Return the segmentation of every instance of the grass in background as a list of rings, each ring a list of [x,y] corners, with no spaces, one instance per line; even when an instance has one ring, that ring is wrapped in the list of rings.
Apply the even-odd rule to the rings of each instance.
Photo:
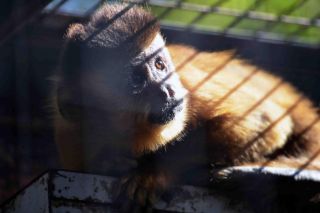
[[[170,12],[160,19],[166,24],[177,24],[183,26],[188,26],[193,23],[193,27],[207,30],[220,31],[222,32],[232,24],[232,27],[228,31],[234,33],[246,31],[248,35],[258,32],[265,32],[278,34],[280,38],[294,39],[296,41],[312,44],[320,44],[320,27],[306,27],[293,24],[279,23],[248,19],[250,18],[244,18],[235,24],[232,23],[237,19],[235,17],[210,13],[207,14],[195,22],[192,21],[202,13],[180,9],[170,9]],[[312,19],[317,17],[320,18],[320,0],[262,0],[255,8],[251,9],[258,12],[269,13],[275,15],[282,15]],[[185,0],[182,2],[199,5],[216,6],[244,12],[253,7],[258,0],[189,0]],[[157,15],[161,15],[167,8],[156,6],[152,6],[151,9]],[[164,0],[166,1],[175,2],[172,0]]]

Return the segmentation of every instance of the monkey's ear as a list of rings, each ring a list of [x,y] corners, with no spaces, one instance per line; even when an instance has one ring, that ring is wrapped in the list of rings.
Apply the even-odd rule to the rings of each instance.
[[[65,35],[65,38],[68,40],[72,40],[76,41],[76,40],[80,41],[85,39],[87,33],[86,32],[85,28],[82,24],[78,23],[74,24],[72,24],[69,26]]]

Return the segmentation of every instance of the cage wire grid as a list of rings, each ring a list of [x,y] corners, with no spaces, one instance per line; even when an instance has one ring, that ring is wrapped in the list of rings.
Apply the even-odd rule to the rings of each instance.
[[[305,0],[297,1],[289,7],[282,10],[277,14],[258,11],[254,10],[263,4],[262,0],[255,1],[248,7],[242,10],[224,7],[223,4],[230,0],[217,0],[212,4],[199,4],[195,1],[171,0],[147,0],[143,1],[132,0],[128,1],[123,1],[132,5],[138,4],[143,5],[148,5],[160,20],[162,25],[169,28],[179,28],[192,31],[198,31],[240,38],[251,39],[273,42],[279,42],[291,45],[299,45],[314,48],[319,48],[320,42],[320,33],[316,42],[305,42],[298,37],[312,27],[320,31],[320,8],[318,13],[312,17],[301,17],[292,15],[294,12],[312,0]],[[87,1],[81,10],[74,10],[72,5],[76,5],[77,1],[73,0],[54,0],[44,10],[39,13],[34,14],[23,21],[11,32],[1,37],[0,44],[3,44],[27,24],[34,22],[41,21],[55,14],[64,14],[84,18],[88,17],[101,5],[106,2],[105,0]],[[221,15],[223,16],[232,17],[232,20],[225,25],[222,29],[202,27],[198,24],[207,16],[213,14]],[[246,19],[265,22],[265,29],[260,29],[234,30],[234,28],[241,23],[242,19]],[[171,16],[176,10],[196,12],[191,19],[184,23],[180,23],[171,21],[165,17]],[[218,68],[211,71],[206,78],[197,84],[191,92],[195,91],[203,85],[208,79],[212,78],[237,56],[237,52],[234,52],[231,56],[222,63]],[[238,120],[240,120],[250,113],[269,97],[279,89],[284,82],[279,81],[255,104]],[[238,89],[251,79],[260,70],[257,68],[237,84],[220,99],[218,103],[222,102],[232,95]],[[293,110],[304,99],[300,96],[290,108],[273,123],[272,123],[256,137],[261,137]],[[294,30],[287,35],[281,35],[270,31],[281,24],[292,24],[297,26]],[[196,52],[186,57],[183,61],[176,65],[177,73],[190,61],[196,58],[199,52]],[[307,160],[301,166],[293,176],[297,175],[320,154],[320,150],[315,150],[313,155]],[[306,127],[301,131],[298,137],[300,137],[307,132],[316,124],[320,121],[318,116]],[[255,141],[254,138],[245,149],[253,145]],[[270,162],[266,162],[261,169],[265,166]]]
[[[190,23],[189,25],[179,26],[187,30],[197,29],[196,23],[206,15],[213,13],[218,13],[231,16],[235,18],[222,33],[227,36],[240,36],[237,34],[228,34],[232,31],[230,29],[240,23],[242,19],[247,18],[258,20],[269,21],[269,29],[280,23],[287,23],[299,25],[299,33],[311,26],[320,27],[320,20],[318,20],[318,15],[314,18],[310,19],[303,17],[294,17],[286,14],[290,14],[311,0],[303,0],[299,1],[291,7],[284,10],[278,15],[264,13],[260,12],[252,11],[264,2],[261,0],[257,0],[247,9],[241,12],[240,10],[218,7],[229,0],[219,0],[213,5],[207,6],[186,2],[182,0],[171,1],[167,0],[130,0],[125,2],[129,4],[128,5],[124,12],[136,4],[147,6],[151,7],[151,11],[153,6],[160,6],[166,8],[156,15],[157,19],[162,20],[174,9],[190,10],[200,12]],[[242,150],[239,154],[239,156],[247,149],[248,149],[254,145],[259,137],[263,137],[269,131],[278,123],[293,111],[305,98],[301,95],[288,109],[258,135],[251,140]],[[285,84],[284,80],[280,80],[273,85],[269,91],[265,94],[237,120],[232,124],[234,125],[241,121],[263,103],[268,98],[275,93],[281,86]],[[195,92],[204,84],[217,73],[223,70],[231,61],[237,57],[237,50],[216,68],[209,72],[207,76],[199,82],[191,89],[190,93]],[[252,79],[253,76],[258,73],[259,68],[256,68],[247,76],[226,93],[216,104],[220,104],[233,94],[238,89]],[[318,116],[307,126],[298,133],[295,139],[297,140],[309,131],[315,125],[320,121],[320,117]],[[301,166],[293,176],[297,175],[313,161],[320,153],[320,149],[314,151],[313,155],[305,162]],[[178,73],[187,63],[196,58],[199,53],[197,51],[175,66]],[[107,1],[99,1],[86,12],[85,13],[88,17],[97,8]],[[165,26],[178,27],[176,25],[165,22],[161,22]],[[256,37],[254,37],[247,35],[247,39],[257,39],[258,32],[255,32]],[[271,159],[265,162],[261,169],[269,164],[273,160]],[[289,43],[293,42],[288,39],[284,42]],[[163,79],[168,79],[169,75]],[[99,34],[99,31],[94,33],[95,34]],[[159,50],[155,50],[156,54]]]
[[[159,19],[163,27],[186,30],[231,37],[271,42],[281,43],[318,48],[320,47],[320,9],[314,8],[310,14],[308,12],[312,6],[320,8],[320,2],[318,3],[314,0],[298,0],[286,1],[292,3],[272,12],[260,8],[267,8],[267,1],[261,0],[244,0],[245,6],[237,8],[235,0],[203,0],[199,1],[193,0],[126,0],[120,1],[94,0],[90,1],[78,0],[53,0],[44,9],[40,15],[42,19],[46,16],[57,13],[82,18],[90,16],[101,4],[108,2],[122,2],[147,6]],[[39,15],[36,13],[21,22],[15,29],[20,29],[27,23]],[[0,45],[2,43],[7,39],[1,39]]]
[[[239,5],[246,5],[241,7],[237,8],[237,1],[231,0],[204,0],[200,1],[190,0],[124,0],[123,2],[134,4],[146,5],[154,14],[158,16],[163,27],[172,28],[178,28],[196,31],[205,33],[222,35],[239,38],[250,39],[255,39],[261,41],[284,43],[306,46],[314,48],[319,48],[320,44],[320,10],[316,6],[320,7],[320,2],[318,3],[314,0],[297,0],[287,1],[287,5],[280,8],[275,8],[273,12],[269,8],[273,5],[268,6],[268,1],[260,0],[252,0],[238,1]],[[118,1],[89,1],[85,3],[82,1],[69,0],[63,4],[57,12],[79,16],[86,16],[92,13],[97,6],[105,2],[120,2]],[[58,4],[62,0],[55,0],[45,9],[49,10],[53,5]],[[77,2],[83,5],[82,11],[73,7]],[[312,12],[307,13],[311,8]]]

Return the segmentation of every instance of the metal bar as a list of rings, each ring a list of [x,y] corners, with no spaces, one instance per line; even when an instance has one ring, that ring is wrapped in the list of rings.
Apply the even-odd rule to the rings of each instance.
[[[289,35],[289,38],[292,38],[299,35],[300,34],[301,34],[307,30],[308,29],[310,29],[306,26],[300,26],[300,28],[293,32]],[[310,20],[312,24],[314,22],[315,24],[320,17],[320,13],[318,13],[315,17]]]
[[[33,1],[27,1],[22,5],[18,8],[18,6],[14,6],[11,10],[11,13],[6,17],[6,21],[0,26],[0,46],[4,43],[14,34],[18,31],[20,30],[28,23],[32,20],[39,15],[42,10],[50,1],[51,0],[37,0]]]
[[[148,5],[177,9],[182,9],[196,12],[205,13],[213,13],[221,15],[237,17],[247,18],[255,20],[273,22],[280,23],[295,24],[303,26],[309,26],[320,27],[320,21],[313,22],[308,18],[291,16],[289,15],[279,15],[268,13],[256,11],[246,11],[244,12],[239,10],[221,7],[213,7],[204,5],[200,5],[192,3],[183,2],[177,7],[176,1],[171,2],[158,0],[150,0]],[[142,0],[129,0],[125,2],[135,3],[140,4]]]
[[[206,12],[202,12],[189,23],[187,28],[191,29],[193,26],[194,25],[202,19],[207,15],[209,14]],[[211,9],[213,9],[217,7],[223,3],[227,1],[228,0],[219,0],[219,1],[211,5],[210,4]]]
[[[208,35],[216,35],[239,39],[248,40],[256,40],[260,42],[265,42],[277,44],[285,44],[286,42],[285,38],[280,34],[279,33],[261,32],[255,35],[250,31],[243,31],[241,34],[236,32],[229,31],[227,34],[222,32],[218,30],[210,29],[206,29],[195,27],[193,27],[188,29],[192,32],[197,33]],[[183,31],[187,30],[185,26],[174,23],[165,22],[161,22],[163,29],[174,30]],[[297,41],[293,41],[294,45],[309,48],[315,49],[319,49],[320,45],[318,44],[313,44],[305,43]]]
[[[251,11],[258,7],[263,1],[261,0],[257,0],[254,4],[247,9],[241,16],[239,16],[224,29],[224,33],[227,33],[230,29],[234,27],[238,24],[244,19],[247,18],[250,12]]]

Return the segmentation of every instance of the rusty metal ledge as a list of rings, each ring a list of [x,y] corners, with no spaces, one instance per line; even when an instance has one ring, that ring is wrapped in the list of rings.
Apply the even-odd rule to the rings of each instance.
[[[112,177],[59,170],[49,172],[36,179],[36,180],[14,197],[2,205],[0,213],[23,212],[43,213],[68,212],[118,212],[119,210],[113,204],[114,199],[111,193],[117,183],[117,179]],[[173,197],[169,200],[159,200],[153,208],[159,212],[226,212],[230,213],[235,212],[254,212],[255,210],[240,202],[235,204],[230,194],[236,195],[237,192],[221,193],[212,189],[184,185],[176,188]],[[224,182],[232,182],[239,186],[241,178],[252,181],[251,176],[258,177],[263,177],[265,182],[269,183],[280,178],[287,180],[286,182],[281,182],[281,184],[285,184],[289,183],[289,188],[293,189],[290,184],[296,184],[310,182],[316,185],[312,188],[316,190],[320,185],[320,171],[296,171],[292,169],[278,168],[270,168],[266,167],[262,169],[253,167],[232,167],[224,170],[227,178]],[[226,186],[225,190],[231,190],[223,181],[220,184],[222,189]],[[263,182],[263,186],[270,187]],[[245,183],[243,187],[248,188]]]

